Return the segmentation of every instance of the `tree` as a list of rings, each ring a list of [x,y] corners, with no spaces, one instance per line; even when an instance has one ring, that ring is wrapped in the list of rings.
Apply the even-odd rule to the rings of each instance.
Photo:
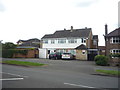
[[[2,44],[2,49],[15,49],[17,45],[13,44],[15,43],[9,42],[4,43],[6,44]]]

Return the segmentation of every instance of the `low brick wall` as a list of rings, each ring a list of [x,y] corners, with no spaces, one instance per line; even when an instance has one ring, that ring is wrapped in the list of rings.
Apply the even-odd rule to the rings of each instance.
[[[13,58],[36,58],[38,54],[38,50],[28,50],[28,53],[26,55],[20,54],[14,54]]]

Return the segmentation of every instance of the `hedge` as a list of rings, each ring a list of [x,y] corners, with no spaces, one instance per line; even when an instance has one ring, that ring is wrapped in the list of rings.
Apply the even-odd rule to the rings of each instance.
[[[103,66],[107,66],[108,64],[108,57],[107,57],[103,55],[99,55],[95,56],[95,60],[94,58],[96,64],[99,65]]]
[[[18,54],[19,53],[25,55],[28,53],[28,50],[23,50],[11,49],[7,50],[9,49],[6,50],[5,48],[3,51],[2,49],[2,57],[5,58],[12,58],[14,54]]]

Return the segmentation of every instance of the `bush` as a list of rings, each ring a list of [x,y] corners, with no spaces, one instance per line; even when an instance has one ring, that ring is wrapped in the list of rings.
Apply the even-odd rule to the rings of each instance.
[[[8,49],[6,50],[2,50],[2,57],[5,58],[12,58],[14,54],[19,54],[17,53],[24,55],[26,55],[28,52],[28,50],[22,50],[12,49]]]
[[[99,55],[95,56],[95,60],[94,58],[96,64],[99,65],[103,66],[107,66],[108,64],[108,57],[107,57],[103,55]]]

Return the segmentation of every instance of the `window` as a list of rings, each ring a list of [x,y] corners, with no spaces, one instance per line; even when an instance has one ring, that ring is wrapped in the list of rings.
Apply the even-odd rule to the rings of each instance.
[[[55,42],[55,40],[51,40],[51,44],[54,44]]]
[[[112,53],[120,53],[120,49],[113,49],[109,51]]]
[[[58,43],[62,43],[60,44],[66,43],[66,39],[58,39]]]
[[[93,40],[93,44],[96,45],[97,45],[97,41],[95,40]]]
[[[48,44],[48,40],[43,40],[44,45],[45,44]]]
[[[85,50],[82,50],[82,54],[84,55],[85,54]]]
[[[81,41],[82,43],[86,43],[86,39],[85,38],[81,38]]]
[[[113,37],[110,39],[110,43],[114,43],[115,44],[120,43],[120,37]]]
[[[77,39],[68,39],[68,43],[77,43]]]

